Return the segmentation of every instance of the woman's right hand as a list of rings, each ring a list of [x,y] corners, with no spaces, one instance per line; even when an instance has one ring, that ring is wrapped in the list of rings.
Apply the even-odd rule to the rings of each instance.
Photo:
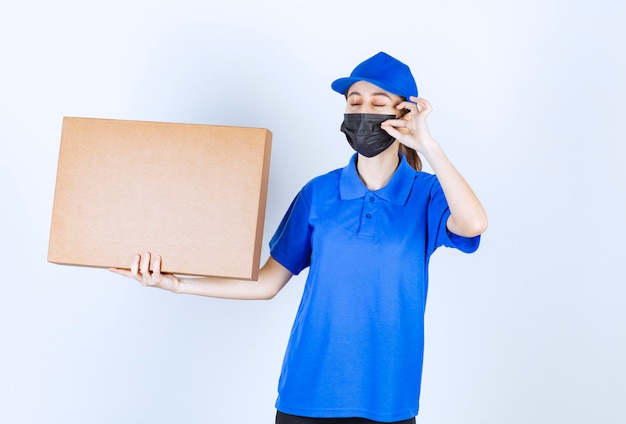
[[[150,264],[152,256],[150,252],[147,252],[142,255],[136,254],[129,270],[117,268],[109,268],[110,271],[123,276],[137,280],[144,286],[149,287],[156,287],[176,293],[180,293],[180,280],[172,274],[165,273],[161,273],[161,264],[162,260],[159,255],[154,256],[153,261],[153,269],[151,273],[150,268]]]

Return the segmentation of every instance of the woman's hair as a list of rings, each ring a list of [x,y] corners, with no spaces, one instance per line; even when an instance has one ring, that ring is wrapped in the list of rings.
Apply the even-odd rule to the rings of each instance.
[[[401,143],[400,142],[399,149],[400,153],[402,153],[405,157],[410,166],[414,168],[415,170],[420,171],[422,170],[422,165],[421,160],[416,150],[408,147]]]
[[[401,143],[399,143],[399,152],[403,154],[407,160],[410,166],[414,168],[417,172],[422,170],[422,165],[421,160],[416,150],[408,147]],[[408,109],[404,109],[403,114],[402,112],[401,117],[410,111]],[[407,100],[403,97],[401,97],[403,102]]]

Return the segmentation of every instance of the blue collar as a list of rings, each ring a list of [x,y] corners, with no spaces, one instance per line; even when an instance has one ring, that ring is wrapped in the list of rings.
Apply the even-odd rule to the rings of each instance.
[[[403,155],[399,153],[400,159],[400,163],[387,185],[378,190],[374,191],[376,195],[385,200],[397,205],[405,205],[411,191],[416,172],[408,163]],[[347,200],[361,198],[367,193],[371,192],[365,185],[358,174],[356,167],[357,154],[355,153],[346,167],[342,169],[340,180],[340,196],[342,200]]]

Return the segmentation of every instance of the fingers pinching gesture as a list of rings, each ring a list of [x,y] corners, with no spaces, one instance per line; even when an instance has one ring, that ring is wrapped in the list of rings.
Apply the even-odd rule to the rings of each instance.
[[[129,270],[116,268],[110,268],[110,271],[139,281],[144,286],[151,287],[155,287],[178,293],[180,281],[174,275],[166,273],[161,273],[161,264],[162,260],[159,254],[153,257],[148,251],[142,255],[136,254]],[[150,271],[150,266],[152,258],[152,271]]]
[[[430,142],[434,141],[428,128],[427,119],[432,110],[431,104],[425,99],[411,96],[409,101],[400,102],[395,108],[399,110],[409,110],[404,115],[396,119],[392,119],[384,122],[381,126],[386,132],[408,147],[412,148],[421,153],[426,145]]]

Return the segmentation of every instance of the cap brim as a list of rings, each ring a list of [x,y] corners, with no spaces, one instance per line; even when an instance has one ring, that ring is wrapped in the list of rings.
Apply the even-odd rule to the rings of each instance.
[[[340,78],[336,80],[331,84],[331,88],[335,91],[342,95],[346,95],[348,90],[350,86],[359,81],[364,80],[359,78],[352,78],[349,77],[345,78]]]
[[[332,82],[331,87],[334,91],[345,96],[349,88],[355,83],[361,81],[365,81],[370,83],[388,92],[395,94],[404,98],[406,98],[404,94],[399,90],[395,87],[380,82],[375,80],[366,78],[358,77],[347,77],[343,78],[340,78]]]

